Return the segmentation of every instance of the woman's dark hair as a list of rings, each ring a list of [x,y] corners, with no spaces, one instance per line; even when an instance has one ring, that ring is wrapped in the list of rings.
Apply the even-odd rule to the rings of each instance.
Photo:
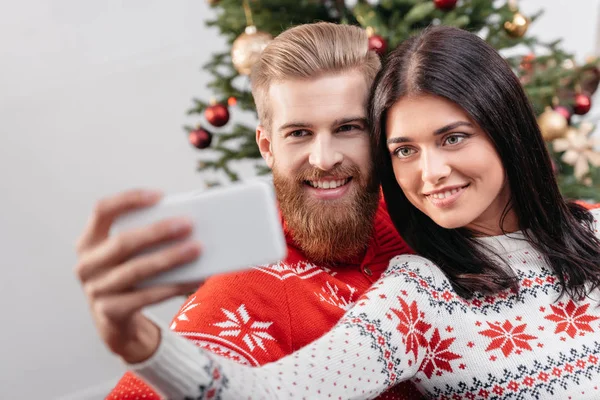
[[[517,78],[506,61],[490,46],[478,36],[460,29],[440,26],[428,28],[418,35],[407,40],[391,53],[376,78],[369,103],[369,119],[373,122],[371,139],[373,152],[384,195],[391,218],[396,228],[409,245],[419,254],[437,264],[449,278],[458,294],[470,298],[475,291],[492,294],[508,288],[518,289],[517,277],[504,266],[494,261],[487,252],[481,251],[472,232],[465,229],[446,229],[438,225],[409,202],[397,182],[393,172],[391,156],[386,143],[386,123],[388,110],[401,98],[411,95],[427,94],[442,97],[458,105],[489,135],[503,164],[511,193],[511,199],[502,217],[502,222],[511,207],[515,212],[526,239],[540,252],[559,279],[562,286],[562,294],[567,293],[578,300],[600,285],[600,242],[592,232],[593,216],[581,206],[564,201],[555,180],[550,158],[539,130],[533,110]]]

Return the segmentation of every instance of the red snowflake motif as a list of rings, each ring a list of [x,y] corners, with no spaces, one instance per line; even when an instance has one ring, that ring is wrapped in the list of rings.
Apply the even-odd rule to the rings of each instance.
[[[564,368],[566,372],[572,373],[574,369],[574,366],[570,364],[566,364]]]
[[[489,392],[487,390],[481,389],[480,390],[478,394],[480,396],[487,399],[489,396]]]
[[[462,356],[447,350],[456,338],[455,337],[447,338],[442,340],[438,329],[436,328],[433,333],[429,344],[427,353],[423,362],[420,368],[428,378],[432,377],[434,373],[441,375],[442,371],[453,372],[450,361],[462,358]]]
[[[504,390],[501,386],[497,385],[496,385],[493,390],[493,393],[501,396],[503,394]]]
[[[537,379],[542,381],[546,383],[549,377],[549,375],[548,374],[544,372],[540,372],[537,378]]]
[[[513,381],[512,381],[508,384],[507,388],[513,391],[518,391],[519,385],[517,382]]]
[[[453,294],[448,291],[446,291],[442,294],[442,298],[447,302],[448,302],[453,299]]]
[[[413,301],[410,305],[399,296],[400,309],[390,309],[399,318],[399,323],[396,328],[400,333],[404,335],[406,346],[405,354],[412,352],[414,356],[415,362],[418,358],[419,347],[427,347],[427,341],[424,334],[432,327],[421,319],[425,315],[419,312],[416,301]]]
[[[531,377],[527,377],[523,380],[523,384],[528,386],[531,387],[535,382],[535,380]]]
[[[600,319],[600,317],[585,314],[590,304],[588,303],[578,307],[573,300],[569,300],[568,304],[564,308],[561,304],[561,308],[550,304],[553,314],[546,315],[544,318],[557,323],[556,329],[554,333],[564,332],[572,338],[574,338],[578,332],[594,332],[593,328],[590,326],[590,322]]]
[[[542,285],[544,281],[539,277],[538,276],[535,280],[535,281],[538,285]]]
[[[530,350],[533,350],[527,341],[530,340],[537,339],[537,337],[523,333],[528,324],[524,324],[513,327],[514,326],[507,320],[501,325],[488,322],[487,323],[490,329],[478,332],[482,335],[489,337],[493,339],[485,351],[489,351],[500,348],[505,356],[506,358],[512,353],[515,348]]]

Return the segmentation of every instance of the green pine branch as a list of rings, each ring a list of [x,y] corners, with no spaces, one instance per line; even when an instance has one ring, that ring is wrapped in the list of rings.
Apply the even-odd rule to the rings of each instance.
[[[513,38],[505,32],[504,23],[512,19],[513,13],[506,2],[499,4],[491,0],[460,0],[455,10],[445,11],[436,9],[432,0],[359,0],[354,7],[348,9],[343,0],[250,0],[253,20],[258,29],[275,36],[288,28],[299,24],[326,21],[358,25],[371,28],[387,40],[389,51],[414,34],[429,26],[440,24],[455,26],[479,34],[491,45],[498,50],[512,49],[520,44],[536,57],[529,61],[529,67],[524,68],[522,54],[506,58],[521,81],[536,113],[541,113],[558,96],[560,104],[568,106],[572,104],[576,84],[584,78],[584,69],[597,67],[590,65],[568,70],[563,67],[564,60],[571,59],[573,55],[561,48],[560,40],[544,42],[527,33],[522,38]],[[241,0],[220,0],[213,5],[217,16],[206,22],[207,26],[216,28],[226,41],[227,48],[216,54],[201,68],[212,77],[208,85],[212,92],[214,100],[226,104],[228,98],[235,97],[238,104],[229,111],[234,113],[238,110],[256,112],[247,77],[240,77],[232,64],[230,50],[232,43],[246,28],[246,19]],[[238,174],[232,170],[231,163],[243,159],[259,160],[261,156],[255,142],[255,127],[242,124],[228,125],[219,129],[208,126],[200,118],[199,123],[215,134],[211,151],[217,158],[210,160],[201,160],[198,167],[200,171],[208,170],[221,171],[231,180],[239,179]],[[571,167],[561,162],[558,155],[552,154],[560,167],[558,181],[564,194],[568,197],[600,200],[600,172],[594,167],[588,177],[592,179],[591,186],[576,180]],[[211,102],[194,98],[188,111],[189,115],[201,117]],[[270,172],[263,162],[257,162],[256,173],[261,174]],[[543,15],[543,10],[529,16],[533,23]],[[194,129],[187,125],[186,132]]]

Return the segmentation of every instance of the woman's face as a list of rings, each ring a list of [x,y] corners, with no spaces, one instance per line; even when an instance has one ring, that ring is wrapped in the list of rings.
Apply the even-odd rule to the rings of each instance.
[[[504,209],[510,198],[510,193],[502,163],[490,138],[459,106],[443,98],[430,95],[417,95],[402,98],[391,107],[387,114],[387,144],[392,160],[392,165],[397,182],[410,202],[439,225],[448,229],[465,227],[483,235],[501,235],[500,220]],[[517,230],[514,213],[510,212],[503,227],[507,231]]]

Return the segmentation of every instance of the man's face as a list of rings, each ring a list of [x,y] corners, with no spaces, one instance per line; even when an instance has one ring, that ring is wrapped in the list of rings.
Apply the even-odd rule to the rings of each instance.
[[[318,262],[333,262],[346,260],[359,254],[365,249],[372,231],[372,219],[378,203],[379,193],[378,184],[374,178],[365,108],[369,89],[364,77],[359,71],[348,71],[343,73],[327,75],[311,80],[292,80],[271,85],[268,95],[271,111],[270,132],[258,127],[257,138],[263,156],[273,171],[274,182],[283,215],[296,242],[311,259]]]

